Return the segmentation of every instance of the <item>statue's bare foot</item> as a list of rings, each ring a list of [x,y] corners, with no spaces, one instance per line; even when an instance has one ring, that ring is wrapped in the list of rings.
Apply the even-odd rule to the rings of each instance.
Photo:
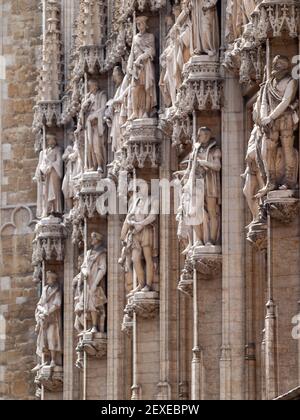
[[[95,326],[93,326],[90,331],[93,335],[94,334],[98,332],[97,327]]]
[[[98,173],[103,174],[104,172],[103,168],[99,166],[97,170]]]
[[[151,291],[151,287],[148,285],[146,285],[142,290],[142,292],[150,292]]]
[[[136,293],[141,291],[141,287],[139,285],[138,287],[130,292],[127,296],[129,298],[131,297]]]
[[[132,121],[138,119],[138,117],[136,113],[134,113],[127,119],[130,121]]]
[[[144,113],[143,118],[149,118],[149,117],[148,113]]]

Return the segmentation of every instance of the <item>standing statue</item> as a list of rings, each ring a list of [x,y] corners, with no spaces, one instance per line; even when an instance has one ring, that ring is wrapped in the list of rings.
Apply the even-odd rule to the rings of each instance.
[[[73,145],[69,145],[66,149],[62,157],[65,164],[65,173],[62,185],[62,189],[66,202],[66,210],[70,211],[73,206],[73,200],[75,193],[74,188],[74,184],[82,172],[83,171],[82,166],[82,160],[80,151],[78,143],[78,138],[75,138],[75,141]]]
[[[130,79],[130,92],[132,109],[132,113],[129,120],[134,120],[140,118],[148,118],[152,116],[157,103],[155,73],[154,60],[156,52],[155,47],[155,39],[153,34],[147,32],[147,22],[148,18],[145,16],[139,16],[136,20],[139,33],[134,36],[131,51],[128,62],[127,73]]]
[[[267,195],[271,191],[278,189],[282,190],[295,189],[297,185],[298,165],[298,154],[294,148],[295,134],[299,123],[297,94],[298,90],[298,81],[293,78],[291,72],[290,60],[286,57],[282,56],[276,56],[273,61],[272,72],[270,76],[262,86],[256,106],[256,110],[257,114],[256,119],[263,134],[262,143],[262,150],[263,170],[266,175],[266,185],[258,192],[257,197],[261,198]],[[276,168],[276,164],[279,152],[281,154],[283,169],[283,176],[280,176]]]
[[[207,54],[210,56],[216,56],[219,54],[220,42],[219,24],[217,8],[218,0],[192,0],[192,17],[194,45],[195,54],[199,55],[203,54]]]
[[[105,331],[105,327],[106,313],[105,306],[107,302],[107,298],[104,291],[105,285],[103,284],[107,271],[107,253],[106,249],[103,245],[103,241],[104,239],[102,235],[95,232],[91,234],[91,248],[87,253],[85,260],[81,268],[81,272],[85,279],[86,285],[86,290],[84,302],[87,323],[91,323],[90,332],[95,333],[99,332],[104,333]]]
[[[113,80],[117,88],[114,98],[107,103],[107,108],[105,116],[106,123],[110,129],[110,137],[111,141],[112,151],[116,153],[121,149],[122,143],[122,130],[121,128],[125,123],[127,119],[127,112],[124,113],[124,104],[127,98],[129,88],[128,83],[128,78],[126,75],[125,79],[121,66],[116,66],[113,71]]]
[[[79,334],[83,332],[84,328],[84,277],[82,273],[81,268],[84,262],[84,258],[81,254],[78,258],[78,269],[79,273],[75,277],[73,280],[74,300],[74,309],[75,317],[74,328]]]
[[[146,188],[141,188],[133,202],[122,229],[121,236],[121,240],[123,244],[123,248],[122,257],[120,261],[128,265],[131,260],[137,280],[138,285],[136,289],[131,292],[130,296],[139,291],[147,292],[152,290],[155,271],[154,257],[157,257],[157,237],[156,226],[158,210],[158,202],[154,199],[151,200],[148,196],[148,189],[146,185]],[[146,269],[144,269],[144,262]]]
[[[254,11],[257,5],[261,1],[257,0],[227,0],[226,19],[226,39],[231,43],[240,37],[243,33],[243,29],[246,24],[250,21],[251,15]]]
[[[97,171],[100,173],[104,173],[104,169],[107,161],[106,142],[106,127],[104,121],[107,99],[106,93],[100,90],[98,81],[91,79],[88,83],[89,92],[82,104],[79,116],[78,128],[75,132],[75,136],[78,136],[82,130],[86,130],[87,136],[87,168],[84,169],[88,171]]]
[[[217,245],[220,239],[221,191],[220,173],[221,169],[221,151],[212,137],[211,129],[205,127],[199,128],[197,141],[188,160],[188,166],[186,170],[177,172],[175,175],[183,176],[182,181],[183,188],[181,204],[178,214],[178,219],[180,222],[180,239],[188,240],[188,248],[183,252],[187,254],[191,248],[192,244],[196,246],[208,246]]]
[[[62,199],[61,188],[63,173],[62,153],[60,148],[57,144],[56,137],[53,135],[47,135],[47,149],[40,152],[39,161],[35,174],[34,181],[37,182],[37,217],[43,218],[52,214],[59,215],[62,213]]]
[[[48,270],[46,277],[46,284],[43,289],[42,295],[37,305],[35,315],[36,323],[36,331],[38,335],[37,342],[37,348],[36,353],[39,359],[39,363],[32,371],[37,371],[50,362],[50,367],[54,368],[54,367],[61,362],[58,359],[62,352],[62,327],[61,323],[62,311],[62,294],[57,274]]]
[[[172,7],[176,20],[174,24],[173,23],[172,15],[167,17],[167,24],[169,27],[169,32],[167,38],[166,47],[160,58],[162,70],[160,80],[160,86],[166,106],[170,107],[175,105],[177,91],[182,83],[182,74],[183,68],[193,54],[192,24],[190,16],[189,0],[184,0],[181,11],[179,4]]]

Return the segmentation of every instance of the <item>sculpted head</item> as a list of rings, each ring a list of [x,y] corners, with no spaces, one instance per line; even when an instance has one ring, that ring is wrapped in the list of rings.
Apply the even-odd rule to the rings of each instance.
[[[99,81],[95,79],[90,79],[88,82],[88,88],[89,92],[95,94],[99,89]]]
[[[49,134],[46,138],[48,147],[53,149],[54,148],[57,146],[57,142],[56,137],[55,135]]]
[[[52,286],[56,285],[58,282],[58,277],[56,273],[51,271],[48,271],[46,274],[46,281],[47,285]]]
[[[101,234],[97,232],[93,232],[91,235],[91,245],[94,247],[102,244],[104,239],[104,236]]]
[[[124,77],[124,74],[121,67],[119,66],[115,66],[113,70],[113,79],[114,83],[118,86],[121,85],[122,82]]]
[[[291,65],[289,58],[285,56],[284,56],[279,55],[274,58],[272,68],[272,75],[276,77],[277,76],[285,76],[290,71]]]
[[[201,127],[198,131],[198,135],[197,140],[198,138],[198,143],[205,144],[209,143],[212,137],[212,134],[211,129],[210,129],[207,127]]]
[[[148,17],[146,16],[140,16],[136,18],[136,22],[138,30],[142,34],[146,32],[148,25],[147,27]]]

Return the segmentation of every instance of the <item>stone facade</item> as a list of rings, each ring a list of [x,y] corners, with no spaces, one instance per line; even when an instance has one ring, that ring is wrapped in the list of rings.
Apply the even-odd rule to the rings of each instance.
[[[299,399],[300,364],[299,303],[300,292],[299,271],[299,61],[300,9],[298,1],[250,0],[181,0],[139,1],[82,0],[2,1],[0,11],[1,32],[0,49],[0,147],[1,238],[0,257],[0,399],[83,400],[248,400]]]

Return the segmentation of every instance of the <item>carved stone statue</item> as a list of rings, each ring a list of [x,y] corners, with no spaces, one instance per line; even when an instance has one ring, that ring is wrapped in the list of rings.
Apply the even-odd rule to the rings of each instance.
[[[208,246],[217,245],[220,239],[220,224],[221,186],[220,182],[221,160],[221,151],[212,137],[211,129],[205,127],[199,128],[197,141],[193,148],[188,160],[188,166],[186,170],[177,172],[175,175],[183,176],[182,181],[183,187],[181,205],[178,214],[178,219],[180,223],[179,238],[188,241],[188,246],[184,253],[187,254],[193,245],[198,246]]]
[[[37,217],[43,218],[52,214],[59,215],[62,213],[62,199],[61,188],[63,173],[62,153],[60,148],[57,144],[56,137],[53,135],[47,135],[47,149],[40,152],[39,160],[34,179],[37,183]]]
[[[190,16],[190,11],[188,1],[183,2],[182,10],[178,12],[178,5],[174,5],[173,12],[176,18],[175,24],[170,29],[167,38],[166,47],[160,58],[162,70],[160,80],[160,86],[166,106],[169,107],[174,106],[176,101],[176,94],[178,89],[182,83],[182,71],[184,66],[189,60],[193,53],[192,24]],[[167,21],[167,25],[170,26],[173,22],[172,16],[168,16]]]
[[[219,54],[220,42],[219,25],[217,7],[218,0],[191,0],[192,8],[192,17],[194,46],[194,50],[197,55],[206,54],[210,56],[215,56]]]
[[[151,200],[148,196],[148,192],[141,188],[133,202],[122,229],[121,236],[123,247],[122,257],[120,263],[129,265],[131,260],[136,276],[138,285],[136,289],[131,292],[132,296],[135,292],[142,291],[146,292],[152,290],[155,271],[154,257],[157,257],[156,230],[156,223],[158,211],[158,204],[155,199]]]
[[[39,364],[32,371],[37,371],[45,365],[49,363],[52,368],[53,368],[60,363],[58,359],[62,352],[62,335],[61,316],[62,295],[60,286],[57,275],[56,273],[49,271],[46,276],[46,284],[43,289],[42,295],[37,305],[35,314],[36,324],[36,331],[38,335],[37,342],[37,348],[36,352],[39,359]]]
[[[126,102],[128,95],[129,88],[128,81],[128,77],[123,78],[125,77],[121,68],[122,67],[116,66],[113,71],[113,80],[117,88],[114,98],[107,103],[107,108],[105,116],[106,122],[110,129],[110,133],[111,145],[113,152],[117,152],[121,149],[122,131],[121,127],[125,124],[127,118],[127,113],[124,106]]]
[[[258,198],[263,197],[271,191],[278,189],[282,190],[295,189],[297,185],[298,161],[298,155],[294,149],[295,133],[299,124],[297,93],[298,91],[298,81],[293,78],[291,74],[290,61],[287,57],[281,56],[276,56],[273,62],[272,72],[265,82],[262,86],[256,106],[257,117],[255,118],[263,134],[262,141],[262,152],[263,170],[266,175],[266,184],[258,193]],[[280,180],[276,166],[279,150],[282,156],[283,174]]]
[[[81,156],[78,144],[78,140],[76,137],[74,144],[67,147],[62,157],[65,164],[65,174],[62,185],[62,190],[66,201],[66,205],[67,209],[65,210],[71,210],[73,206],[74,190],[74,182],[82,172],[82,163]]]
[[[103,236],[100,234],[95,232],[91,234],[91,248],[87,253],[87,255],[81,269],[82,274],[85,279],[86,285],[85,306],[85,310],[87,318],[87,322],[91,324],[90,332],[95,333],[99,332],[104,333],[105,331],[105,325],[106,315],[105,306],[107,302],[107,298],[104,291],[105,286],[104,282],[107,271],[107,253],[106,249],[103,245]]]
[[[243,31],[243,27],[249,22],[251,15],[260,1],[258,0],[227,0],[226,19],[226,37],[229,42],[233,42],[242,35]]]
[[[130,79],[130,92],[132,108],[132,113],[129,119],[134,120],[140,118],[147,118],[151,117],[157,104],[156,86],[155,75],[155,70],[153,61],[156,53],[155,48],[155,39],[153,34],[147,32],[147,22],[148,18],[145,16],[139,16],[136,20],[139,33],[134,36],[131,51],[128,62],[127,73]]]
[[[79,272],[73,280],[74,300],[74,306],[75,320],[74,327],[79,334],[84,330],[84,278],[82,273],[81,268],[84,262],[84,258],[81,254],[78,258],[78,268]]]
[[[89,92],[82,104],[79,119],[78,127],[75,133],[76,137],[83,130],[87,130],[87,168],[84,168],[88,171],[98,171],[99,173],[103,173],[107,160],[106,143],[106,127],[104,121],[107,99],[106,93],[100,90],[99,87],[98,81],[92,79],[88,81]]]

